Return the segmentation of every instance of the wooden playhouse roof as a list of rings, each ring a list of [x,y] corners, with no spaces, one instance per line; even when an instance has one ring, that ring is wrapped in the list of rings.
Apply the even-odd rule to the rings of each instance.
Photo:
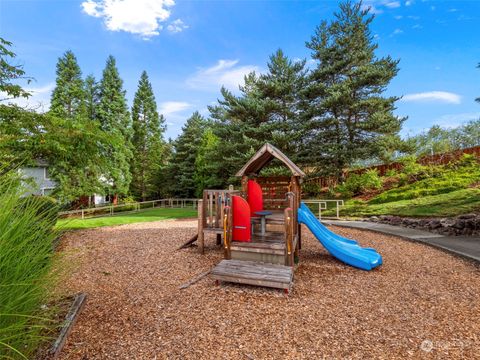
[[[260,170],[270,163],[275,158],[279,160],[288,167],[291,172],[294,176],[304,177],[305,173],[296,165],[284,154],[278,149],[274,146],[268,143],[267,143],[262,146],[252,158],[236,173],[236,176],[241,176],[253,174],[258,174]]]

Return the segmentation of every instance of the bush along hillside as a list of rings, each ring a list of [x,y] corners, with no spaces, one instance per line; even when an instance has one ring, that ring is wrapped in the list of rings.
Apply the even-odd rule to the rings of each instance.
[[[0,358],[15,359],[25,359],[34,358],[37,348],[49,335],[56,323],[52,320],[56,314],[54,308],[49,305],[57,277],[52,267],[54,252],[54,244],[58,235],[54,228],[58,210],[56,204],[45,197],[23,196],[25,192],[19,185],[19,181],[8,175],[1,175],[0,180],[0,202],[1,206],[0,217]]]
[[[329,191],[330,196],[347,199],[341,214],[345,216],[354,217],[389,215],[408,217],[451,217],[480,211],[480,160],[470,155],[464,155],[460,160],[444,165],[436,165],[424,166],[417,163],[415,157],[408,157],[402,160],[403,169],[398,172],[391,172],[381,178],[375,170],[370,170],[362,174],[353,174],[342,184]],[[326,211],[325,216],[334,214]]]

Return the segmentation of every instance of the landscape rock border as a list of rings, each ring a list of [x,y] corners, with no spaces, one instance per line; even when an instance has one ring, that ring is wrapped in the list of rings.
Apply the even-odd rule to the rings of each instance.
[[[403,217],[388,215],[373,216],[365,219],[367,221],[411,228],[429,231],[431,232],[449,236],[480,236],[480,214],[471,213],[449,218],[417,218]]]

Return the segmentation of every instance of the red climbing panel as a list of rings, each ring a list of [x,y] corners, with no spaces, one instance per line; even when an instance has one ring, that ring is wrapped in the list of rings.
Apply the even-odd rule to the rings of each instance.
[[[252,180],[248,180],[247,189],[248,193],[247,197],[248,199],[248,203],[250,207],[251,215],[253,217],[259,217],[253,213],[260,211],[263,211],[263,195],[261,186],[256,182]]]
[[[233,232],[232,237],[234,241],[251,242],[251,232],[250,213],[250,209],[249,205],[246,200],[239,196],[232,196],[232,208],[233,228]]]

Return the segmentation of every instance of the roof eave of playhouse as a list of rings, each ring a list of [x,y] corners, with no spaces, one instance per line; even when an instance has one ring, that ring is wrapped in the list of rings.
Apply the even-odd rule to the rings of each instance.
[[[236,176],[241,176],[253,174],[258,174],[262,168],[266,166],[275,158],[279,160],[288,167],[291,172],[294,176],[304,177],[305,173],[296,165],[282,152],[274,146],[268,143],[267,143],[262,146],[252,158],[236,173]]]

